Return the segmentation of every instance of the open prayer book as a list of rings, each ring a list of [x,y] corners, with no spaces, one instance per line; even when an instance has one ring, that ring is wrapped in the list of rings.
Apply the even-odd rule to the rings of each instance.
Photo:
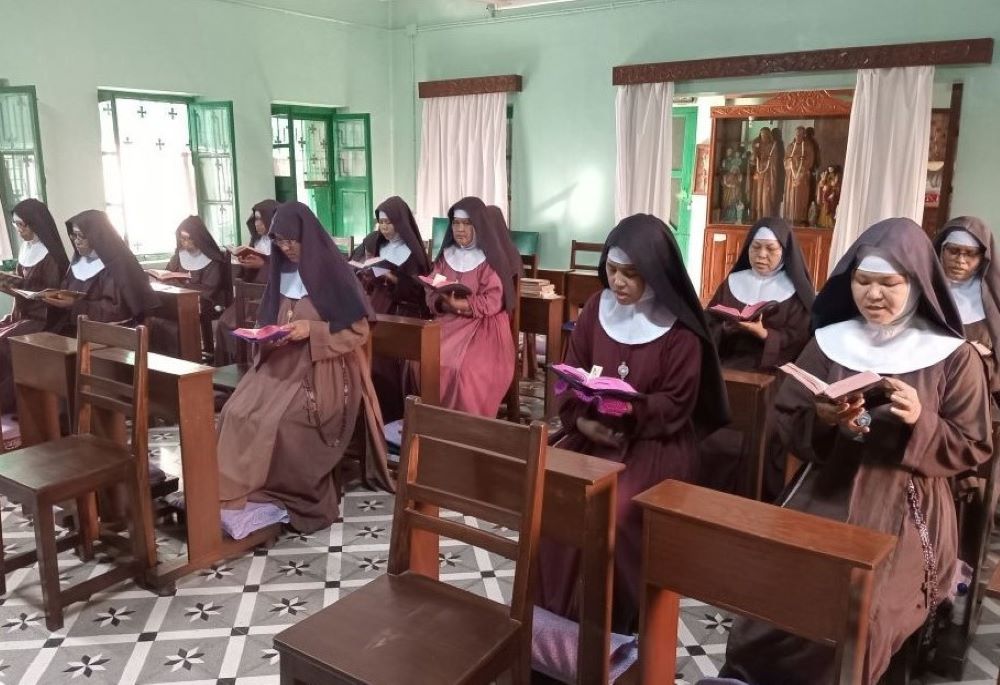
[[[270,325],[259,328],[238,328],[232,331],[232,335],[247,341],[256,343],[265,342],[273,342],[284,338],[291,332],[282,326],[276,325]]]
[[[250,255],[255,255],[265,260],[269,259],[269,255],[257,250],[250,246],[243,246],[227,245],[226,248],[232,255],[238,258]]]
[[[86,293],[75,291],[49,288],[41,291],[33,291],[11,288],[10,291],[23,298],[31,300],[42,300],[46,298],[74,301],[85,296]]]
[[[864,371],[832,383],[827,383],[792,363],[786,363],[778,368],[796,380],[818,397],[834,402],[842,401],[847,396],[858,393],[862,393],[883,385],[885,380],[882,376],[872,371]]]
[[[456,281],[451,281],[441,274],[427,275],[429,276],[422,275],[418,276],[419,281],[427,288],[435,292],[443,294],[452,293],[460,297],[466,297],[471,294],[470,288]]]
[[[762,315],[774,309],[778,305],[773,301],[763,301],[753,304],[744,306],[742,309],[738,309],[720,304],[714,305],[708,308],[709,312],[721,318],[734,321],[747,322],[751,322],[760,319]]]
[[[630,384],[616,377],[600,376],[601,368],[596,366],[590,374],[584,369],[564,364],[555,364],[550,367],[557,377],[555,391],[560,395],[570,389],[581,401],[595,404],[599,413],[611,416],[621,417],[631,412],[631,400],[643,397]]]
[[[381,257],[375,256],[361,261],[353,260],[349,260],[348,264],[358,271],[370,269],[374,277],[379,278],[383,277],[389,273],[396,270],[397,266]]]
[[[156,279],[161,281],[168,280],[187,280],[191,278],[191,274],[186,272],[179,272],[157,269],[145,269],[146,273]]]

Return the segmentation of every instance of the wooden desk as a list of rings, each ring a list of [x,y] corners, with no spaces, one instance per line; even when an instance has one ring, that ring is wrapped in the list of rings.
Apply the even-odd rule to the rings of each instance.
[[[158,564],[149,580],[157,587],[169,587],[177,578],[221,560],[239,554],[277,534],[281,526],[268,527],[239,542],[223,537],[221,528],[212,381],[213,368],[157,354],[148,354],[149,414],[178,424],[186,508],[187,558]],[[25,446],[60,438],[59,411],[60,399],[72,403],[75,383],[76,339],[43,332],[10,338],[19,416],[27,417],[22,423],[22,441]],[[119,365],[124,380],[132,375],[124,366],[132,363],[132,356],[121,351],[104,349],[93,352],[95,369],[100,362]]]
[[[801,637],[835,646],[835,684],[844,685],[860,682],[868,630],[869,606],[875,572],[896,546],[894,536],[668,479],[634,498],[643,509],[642,603],[640,621],[640,674],[642,685],[658,685],[673,682],[676,665],[676,639],[681,595],[761,620]]]
[[[723,375],[732,412],[732,420],[728,428],[743,433],[741,457],[743,467],[737,486],[737,493],[755,500],[761,500],[764,461],[766,457],[766,449],[768,430],[768,413],[777,387],[775,376],[770,374],[736,370],[723,368]]]
[[[440,365],[441,327],[438,321],[379,314],[371,336],[373,355],[419,362],[420,395],[424,402],[435,405],[440,405]]]
[[[605,685],[608,681],[609,644],[611,620],[611,599],[614,546],[617,474],[625,468],[623,464],[551,447],[547,449],[541,530],[543,536],[581,550],[581,590],[578,679],[578,685]],[[433,578],[438,578],[439,562],[438,536],[427,534],[419,536],[419,543],[411,547],[411,569]]]
[[[521,333],[546,335],[546,361],[548,365],[556,364],[560,354],[561,325],[565,302],[565,297],[546,298],[520,295],[520,315],[519,328]],[[555,415],[556,407],[554,395],[554,375],[546,370],[544,403],[545,411],[545,418],[548,419]]]
[[[198,291],[182,288],[153,280],[150,285],[159,298],[161,306],[156,312],[156,316],[177,323],[178,337],[178,350],[181,359],[200,363],[202,349],[200,311],[200,295]]]

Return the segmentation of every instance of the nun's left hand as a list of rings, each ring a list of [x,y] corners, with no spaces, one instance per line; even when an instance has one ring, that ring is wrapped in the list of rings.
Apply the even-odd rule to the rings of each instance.
[[[888,383],[892,390],[889,396],[891,403],[890,411],[908,425],[914,425],[920,417],[922,407],[916,389],[901,380],[894,378],[886,378]]]
[[[763,340],[767,338],[768,332],[764,326],[761,319],[754,321],[741,321],[737,323],[743,330]]]

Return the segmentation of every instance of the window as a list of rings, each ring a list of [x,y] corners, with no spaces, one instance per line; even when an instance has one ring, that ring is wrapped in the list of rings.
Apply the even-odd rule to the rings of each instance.
[[[45,181],[39,130],[36,93],[33,86],[0,87],[0,204],[8,214],[17,203],[26,198],[35,198],[45,201]],[[8,227],[8,238],[15,252],[19,243],[15,238],[12,223]]]
[[[102,159],[107,213],[134,252],[143,257],[158,257],[174,252],[176,226],[188,215],[199,214],[220,245],[239,242],[238,202],[236,184],[232,105],[227,102],[200,102],[192,98],[100,91],[99,95]]]
[[[373,216],[370,141],[370,118],[368,114],[342,114],[327,108],[274,105],[272,109],[272,141],[276,199],[281,202],[296,200],[308,205],[331,234],[337,236],[363,235],[371,230]]]

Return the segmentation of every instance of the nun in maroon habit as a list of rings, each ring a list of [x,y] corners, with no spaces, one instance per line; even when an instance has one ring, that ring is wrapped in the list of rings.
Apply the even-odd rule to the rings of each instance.
[[[362,450],[368,469],[385,489],[391,489],[380,413],[371,380],[365,348],[374,314],[352,270],[312,211],[300,202],[281,204],[274,216],[270,234],[275,246],[270,259],[270,278],[258,313],[259,325],[281,325],[290,332],[285,339],[261,346],[253,364],[222,411],[219,429],[220,498],[224,508],[240,509],[249,501],[274,503],[287,509],[292,527],[305,534],[328,526],[339,516],[339,499],[333,471],[348,450]]]
[[[810,336],[810,310],[815,297],[815,291],[800,248],[790,224],[777,217],[766,217],[756,222],[749,231],[737,260],[726,280],[720,285],[706,308],[706,317],[723,368],[772,374],[777,366],[796,360]],[[731,493],[736,491],[740,474],[745,470],[741,462],[743,433],[723,427],[698,445],[701,457],[699,484]],[[765,475],[767,499],[772,500],[783,488],[784,455],[773,435],[768,441]],[[716,315],[710,308],[720,304],[737,310],[762,302],[770,302],[761,318],[753,322],[735,322]]]
[[[45,330],[48,316],[48,308],[43,302],[27,300],[11,292],[7,286],[30,291],[39,291],[49,288],[58,288],[69,262],[55,222],[46,205],[35,199],[26,199],[15,205],[12,214],[14,223],[22,242],[19,250],[15,273],[21,280],[12,281],[8,284],[0,277],[0,289],[14,298],[14,305],[9,314],[0,320],[0,413],[15,411],[15,397],[9,340],[12,336],[29,334]]]
[[[273,216],[279,204],[276,200],[266,199],[254,205],[251,214],[246,221],[248,245],[254,249],[266,255],[271,255],[271,239],[268,234]],[[230,304],[219,318],[215,333],[214,355],[216,366],[222,366],[233,363],[235,359],[235,343],[231,333],[238,327],[237,314],[234,305]],[[256,255],[245,255],[239,258],[240,265],[237,278],[246,282],[262,284],[267,283],[269,272],[267,260]]]
[[[75,336],[77,316],[85,315],[93,321],[123,323],[128,326],[142,323],[160,304],[150,285],[148,276],[103,211],[87,210],[66,221],[66,227],[74,248],[74,256],[61,285],[63,289],[86,293],[84,297],[73,301],[47,298],[43,301],[50,307],[50,328],[64,335]]]
[[[980,218],[963,216],[949,220],[941,229],[935,239],[934,244],[941,260],[952,295],[958,308],[966,338],[973,343],[982,358],[988,372],[990,389],[994,397],[1000,398],[1000,364],[996,355],[1000,350],[1000,265],[994,263],[994,238],[992,232]]]
[[[956,514],[949,479],[988,460],[992,449],[988,388],[978,352],[963,339],[961,319],[930,241],[914,221],[898,218],[879,222],[863,233],[838,263],[813,305],[814,334],[795,364],[829,383],[866,369],[888,378],[888,388],[850,397],[841,404],[822,404],[801,384],[787,377],[779,388],[774,414],[781,441],[805,464],[783,498],[783,506],[891,534],[898,538],[894,553],[876,572],[869,611],[870,622],[861,685],[874,685],[887,669],[891,657],[949,593],[957,558]],[[739,678],[753,685],[832,685],[833,649],[747,619],[736,619],[730,635],[722,676]]]
[[[368,295],[375,313],[429,319],[430,314],[427,308],[425,291],[417,276],[429,274],[432,267],[423,246],[422,238],[411,210],[402,198],[393,195],[376,208],[375,216],[378,227],[374,239],[369,241],[362,259],[379,257],[392,266],[380,265],[374,269],[363,269],[357,273]],[[372,380],[377,393],[384,420],[389,423],[403,417],[404,399],[409,390],[409,364],[403,360],[377,356],[372,361]]]
[[[226,307],[232,303],[233,291],[229,253],[220,248],[200,217],[192,215],[184,219],[176,230],[176,250],[166,266],[167,271],[190,273],[190,279],[176,282],[179,286],[199,292],[201,334],[206,350],[211,353],[214,349],[213,340],[212,322],[218,318]],[[171,356],[179,356],[177,322],[158,318],[152,320],[150,336],[153,351]]]
[[[693,482],[697,475],[696,435],[709,433],[729,421],[729,406],[717,357],[706,326],[703,310],[685,269],[676,242],[665,224],[654,216],[641,214],[625,218],[607,237],[598,270],[605,289],[591,297],[583,309],[572,335],[565,363],[588,370],[595,366],[602,366],[602,375],[623,378],[644,396],[634,402],[630,413],[620,418],[607,417],[569,392],[561,397],[560,416],[565,434],[557,446],[626,464],[618,479],[614,571],[613,630],[627,634],[635,628],[639,609],[641,546],[641,511],[631,498],[667,478]],[[579,552],[544,538],[540,552],[539,605],[554,613],[577,619]]]
[[[467,298],[428,292],[428,306],[442,325],[441,356],[441,400],[443,406],[477,415],[494,418],[513,379],[515,351],[510,319],[517,303],[516,277],[503,243],[503,237],[493,227],[484,203],[479,198],[467,197],[456,203],[448,212],[449,225],[434,265],[434,272],[467,286],[472,292]]]

